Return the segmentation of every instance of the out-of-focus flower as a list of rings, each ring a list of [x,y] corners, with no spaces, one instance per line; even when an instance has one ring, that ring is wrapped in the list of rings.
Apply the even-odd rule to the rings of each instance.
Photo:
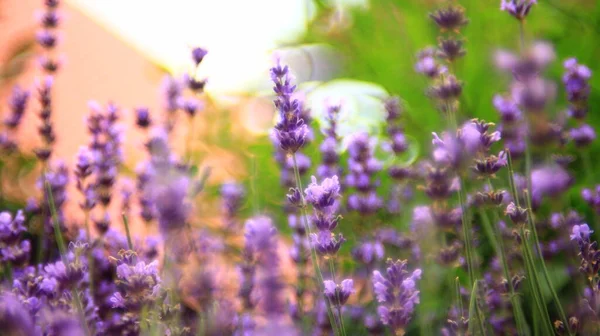
[[[135,109],[136,117],[136,125],[143,129],[147,129],[152,123],[152,120],[150,114],[149,109],[145,107],[139,107]]]
[[[438,62],[435,58],[436,52],[434,48],[426,48],[418,52],[417,57],[418,61],[415,65],[415,70],[419,73],[423,74],[430,78],[437,78],[438,76],[447,72],[447,68],[443,65]]]
[[[565,192],[572,184],[574,180],[564,168],[556,165],[546,165],[533,170],[531,174],[531,186],[532,190],[531,195],[533,204],[539,204],[543,197],[555,197]]]
[[[13,87],[13,90],[9,102],[10,115],[4,120],[4,124],[10,129],[14,129],[18,127],[21,123],[22,117],[27,107],[30,95],[30,91],[21,89],[18,85]]]
[[[191,53],[192,59],[194,62],[197,67],[200,63],[201,63],[204,58],[208,53],[209,52],[205,49],[198,47],[194,47],[196,48],[193,48]]]
[[[18,298],[8,292],[4,292],[0,297],[0,326],[4,335],[15,336],[36,335],[37,332],[30,315]]]
[[[534,4],[536,4],[538,0],[502,0],[501,2],[500,9],[507,12],[511,15],[519,20],[522,20],[526,18]]]
[[[462,7],[451,4],[445,8],[439,9],[429,15],[432,20],[436,23],[441,30],[457,31],[468,23],[469,21],[466,17],[464,11]]]
[[[350,296],[354,292],[353,285],[353,279],[345,279],[339,285],[334,282],[335,281],[327,280],[324,281],[324,294],[325,296],[333,307],[340,308],[345,304]]]
[[[571,241],[572,240],[579,241],[589,241],[590,239],[590,234],[594,232],[591,230],[587,224],[583,224],[581,225],[574,225],[572,228],[572,232],[570,236]]]
[[[511,220],[514,224],[518,225],[522,225],[526,223],[527,223],[527,211],[529,210],[516,206],[512,201],[507,207],[505,211],[505,213]]]

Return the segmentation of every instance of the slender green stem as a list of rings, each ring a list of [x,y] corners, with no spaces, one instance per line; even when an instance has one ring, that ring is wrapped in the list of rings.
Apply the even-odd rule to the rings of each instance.
[[[41,264],[43,260],[42,261],[44,254],[44,250],[43,246],[45,242],[45,225],[44,221],[49,214],[46,213],[45,207],[41,206],[42,214],[40,227],[38,231],[37,242],[36,264]],[[42,169],[41,174],[42,184],[45,189],[46,183],[47,162],[42,162]],[[41,205],[44,201],[43,190],[40,203]]]
[[[501,232],[497,225],[499,220],[497,212],[493,209],[494,219],[494,223],[490,223],[489,217],[486,212],[482,210],[481,215],[484,227],[489,226],[492,231],[492,237],[496,237],[496,239],[491,238],[496,249],[496,253],[500,256],[503,269],[503,274],[509,285],[510,297],[511,305],[512,303],[513,312],[517,326],[518,334],[521,335],[526,335],[526,330],[525,319],[519,298],[516,294],[511,277],[504,245]]]
[[[301,201],[302,205],[301,210],[301,219],[306,232],[307,231],[309,238],[312,234],[308,220],[308,215],[306,211],[306,204],[303,193],[304,191],[300,177],[297,161],[296,154],[292,154],[293,163],[293,167],[295,178],[296,186],[298,190],[301,197]],[[312,245],[310,245],[311,259],[315,273],[317,277],[318,285],[319,290],[320,288],[321,295],[324,295],[324,289],[323,278],[322,273],[319,266],[315,249]],[[340,333],[337,327],[334,316],[332,311],[330,302],[324,297],[326,303],[329,320],[332,326],[336,335]]]
[[[519,20],[519,38],[520,42],[519,47],[520,45],[520,51],[523,53],[525,49],[525,39],[524,24],[524,20]]]
[[[484,318],[482,315],[479,305],[477,301],[478,286],[478,282],[476,280],[472,286],[470,301],[469,314],[469,320],[473,319],[473,312],[476,316],[477,324],[481,335],[487,335],[486,329],[484,323]]]
[[[13,277],[12,266],[10,262],[7,262],[4,268],[4,279],[7,279],[9,284],[12,284],[13,282]]]
[[[514,179],[514,172],[511,153],[508,149],[506,149],[507,157],[507,167],[508,173],[509,187],[510,187],[513,198],[513,200],[517,206],[520,206],[519,196],[518,193]]]
[[[460,289],[460,282],[459,277],[456,277],[455,280],[455,291],[457,302],[458,307],[459,311],[459,316],[462,318],[464,318],[464,310],[463,306],[462,297]]]
[[[590,156],[590,150],[588,149],[584,149],[582,153],[582,157],[583,165],[586,175],[586,184],[591,184],[594,180],[594,170],[592,167],[592,163]]]
[[[539,280],[529,245],[529,240],[525,232],[525,228],[521,225],[520,233],[522,241],[523,258],[524,256],[527,271],[531,284],[532,294],[540,315],[543,320],[542,326],[543,325],[547,335],[553,335],[553,327],[541,290],[541,284]]]
[[[345,326],[344,326],[342,313],[341,306],[337,308],[337,311],[339,316],[339,320],[341,328],[342,335],[347,335],[346,333]]]
[[[466,190],[463,178],[459,175],[460,186],[458,192],[459,203],[461,208],[461,215],[463,238],[465,242],[466,260],[468,269],[469,281],[469,287],[473,284],[476,278],[474,268],[474,262],[472,242],[472,230],[470,220],[468,216],[468,209],[464,195]],[[457,131],[458,126],[456,114],[451,108],[450,104],[447,104],[449,125],[453,131]]]
[[[133,251],[133,245],[131,237],[130,230],[128,222],[128,219],[125,213],[122,213],[122,217],[124,226],[125,227],[128,245],[128,248]]]
[[[69,263],[67,257],[67,251],[65,243],[60,228],[59,221],[53,197],[51,187],[49,182],[45,181],[48,198],[49,207],[51,212],[52,220],[55,236],[56,241],[60,252],[61,259],[65,267],[68,267]],[[82,303],[77,290],[74,286],[71,290],[74,302],[79,314],[81,326],[84,328],[85,335],[91,335],[86,321],[85,314]]]
[[[467,212],[468,210],[465,204],[463,195],[464,189],[464,183],[462,178],[460,178],[460,188],[458,192],[460,206],[462,211],[461,212],[461,218],[462,222],[463,234],[465,242],[467,264],[468,268],[469,282],[469,286],[472,285],[476,278],[474,267],[472,240],[472,230],[468,216]]]
[[[531,197],[528,189],[526,192],[526,199],[528,207],[528,219],[530,227],[534,240],[535,250],[539,258],[539,263],[541,264],[544,278],[547,285],[550,291],[561,319],[565,326],[569,335],[573,335],[572,331],[570,330],[568,320],[553,284],[546,266],[541,249],[532,211],[531,202]]]

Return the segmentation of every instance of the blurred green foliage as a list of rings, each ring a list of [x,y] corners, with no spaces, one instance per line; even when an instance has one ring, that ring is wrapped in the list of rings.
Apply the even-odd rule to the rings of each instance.
[[[391,94],[398,95],[407,103],[406,127],[411,135],[418,137],[424,143],[428,143],[431,131],[442,129],[445,124],[425,94],[428,80],[415,72],[416,54],[421,48],[437,45],[438,29],[427,15],[447,2],[442,1],[405,0],[371,0],[369,10],[355,9],[350,14],[351,25],[347,30],[324,31],[320,24],[313,25],[306,36],[306,42],[321,42],[330,44],[342,55],[345,66],[343,75],[355,79],[373,82],[384,86]],[[461,109],[464,117],[476,117],[495,122],[498,118],[492,107],[492,97],[497,93],[506,92],[509,78],[497,72],[493,65],[493,52],[499,48],[517,51],[519,38],[518,21],[500,9],[500,0],[464,0],[455,2],[463,6],[470,21],[462,33],[466,41],[467,56],[458,62],[457,75],[464,83],[464,98]],[[600,65],[596,61],[600,55],[600,3],[596,1],[566,1],[550,0],[541,2],[534,7],[525,24],[526,38],[529,42],[536,40],[546,40],[556,47],[557,59],[547,74],[559,82],[562,70],[562,60],[575,55],[581,63],[589,65],[595,75],[600,69]],[[598,99],[599,76],[593,76],[591,83],[594,90],[591,100]],[[327,20],[332,9],[322,8],[317,23]],[[556,111],[565,107],[564,94],[559,90]],[[599,116],[592,111],[589,121],[596,126],[600,120]]]

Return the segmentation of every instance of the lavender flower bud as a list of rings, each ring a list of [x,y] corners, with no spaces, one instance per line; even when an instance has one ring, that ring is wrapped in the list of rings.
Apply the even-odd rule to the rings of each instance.
[[[570,236],[570,240],[575,240],[580,242],[583,241],[588,241],[589,243],[590,238],[590,234],[594,232],[595,231],[591,230],[587,224],[583,224],[581,225],[574,225],[572,228],[572,232]]]
[[[181,98],[179,101],[179,106],[180,104],[181,109],[187,113],[189,117],[194,117],[197,111],[202,107],[200,102],[196,99],[192,98],[185,99]]]
[[[339,309],[346,303],[350,295],[354,292],[352,279],[345,279],[339,285],[334,282],[335,281],[327,280],[324,281],[324,294],[332,306]]]
[[[145,107],[139,107],[135,109],[136,117],[136,125],[143,129],[147,129],[152,123],[152,120],[150,114],[149,109]]]
[[[501,3],[500,9],[507,12],[512,16],[519,20],[522,20],[526,18],[534,4],[536,4],[538,0],[502,0]]]
[[[417,304],[419,303],[419,291],[417,290],[416,283],[421,277],[422,270],[418,269],[409,274],[407,267],[407,261],[398,260],[395,262],[388,258],[387,278],[378,271],[373,271],[373,289],[379,305],[377,312],[383,324],[387,325],[396,335],[402,335],[411,319]]]
[[[14,129],[18,127],[21,121],[27,105],[30,96],[30,92],[26,90],[22,90],[19,86],[14,86],[12,94],[9,100],[10,116],[4,120],[4,124],[10,129]]]
[[[468,23],[470,21],[465,17],[464,10],[461,6],[450,5],[445,8],[439,9],[432,13],[428,15],[436,24],[442,31],[457,31]]]
[[[572,139],[576,146],[581,147],[587,146],[593,142],[596,138],[596,134],[594,128],[587,124],[584,124],[579,127],[571,129],[569,133],[570,138]]]
[[[193,60],[196,66],[198,66],[202,61],[206,55],[207,55],[208,51],[202,48],[198,47],[194,48],[193,47],[191,54]]]
[[[505,213],[511,220],[514,224],[519,225],[523,225],[528,222],[526,221],[528,220],[527,215],[527,211],[529,210],[516,206],[512,201],[507,207],[505,211]]]
[[[439,62],[435,59],[436,51],[435,49],[430,47],[422,50],[417,54],[418,61],[415,65],[415,71],[433,79],[447,72],[447,68],[443,65],[439,64]]]
[[[48,30],[43,29],[45,30],[41,30],[36,33],[36,39],[39,45],[44,48],[47,49],[51,49],[55,47],[57,43],[57,37],[55,32]]]
[[[438,53],[440,57],[452,62],[457,59],[466,55],[466,51],[463,47],[463,40],[454,38],[440,38],[439,43],[439,51]]]

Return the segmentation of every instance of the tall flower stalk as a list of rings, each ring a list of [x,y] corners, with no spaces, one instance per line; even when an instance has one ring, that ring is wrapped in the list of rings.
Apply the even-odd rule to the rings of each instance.
[[[301,212],[301,219],[306,232],[311,236],[312,233],[306,209],[307,204],[303,192],[303,186],[300,176],[297,155],[298,150],[304,146],[307,141],[309,130],[301,115],[302,107],[301,102],[293,97],[296,86],[292,84],[292,79],[287,66],[283,66],[278,62],[277,66],[272,67],[270,71],[272,80],[274,84],[273,89],[276,95],[274,102],[276,108],[279,114],[279,119],[272,132],[272,137],[277,146],[288,156],[292,158],[294,176],[296,187],[291,189],[288,198],[291,202],[299,207]],[[315,246],[310,246],[311,259],[318,284],[323,291],[323,276],[317,259]],[[327,310],[330,322],[337,334],[341,333],[330,308],[328,304]]]

